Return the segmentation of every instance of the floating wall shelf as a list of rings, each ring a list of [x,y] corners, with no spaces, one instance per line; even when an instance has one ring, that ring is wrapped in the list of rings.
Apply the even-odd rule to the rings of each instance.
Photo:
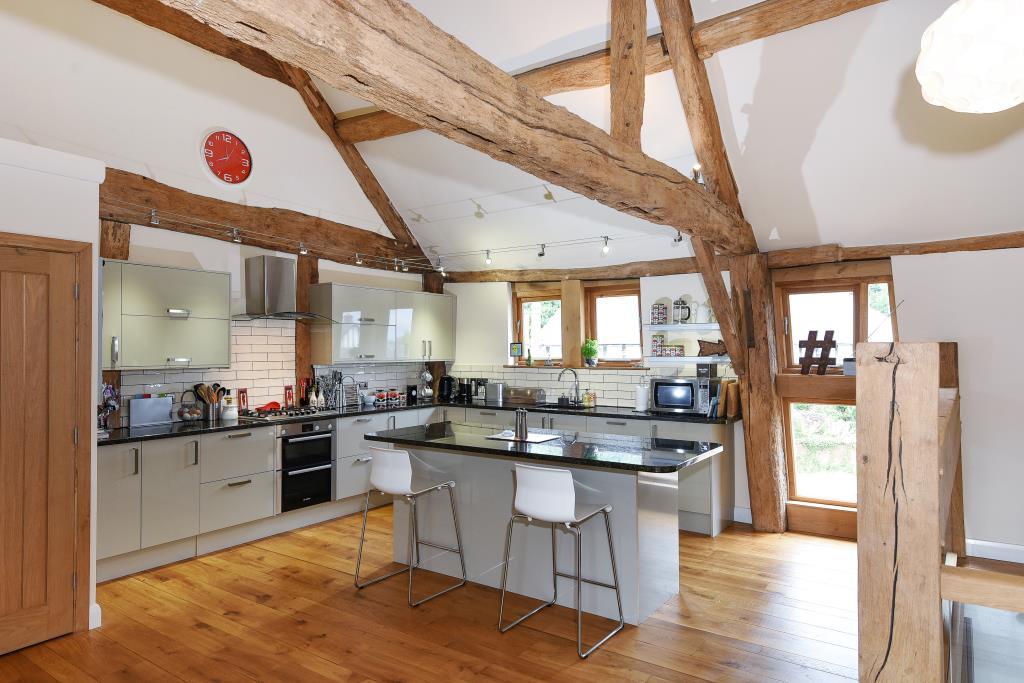
[[[727,356],[652,356],[644,358],[644,363],[649,366],[659,365],[698,364],[727,364],[731,363],[731,359]]]
[[[720,323],[715,323],[693,323],[671,324],[657,324],[659,325],[649,324],[643,326],[647,331],[691,331],[695,332],[704,331],[720,331]]]

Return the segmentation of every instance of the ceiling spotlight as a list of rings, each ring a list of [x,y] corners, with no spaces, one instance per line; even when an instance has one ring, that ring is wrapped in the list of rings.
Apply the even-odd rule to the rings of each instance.
[[[306,247],[304,243],[300,242],[299,245],[298,251],[299,255],[308,255],[309,252],[307,247]]]
[[[402,272],[407,272],[409,271],[409,267],[403,259],[400,263],[401,263],[401,268]]]
[[[546,244],[541,244],[540,246],[540,250],[538,253],[538,257],[544,257],[546,253]]]
[[[151,225],[159,225],[160,221],[157,215],[157,211],[155,208],[150,210],[150,221],[149,221]]]
[[[609,238],[605,235],[603,245],[601,251],[603,255],[607,255],[610,250],[609,242]]]
[[[482,219],[486,216],[482,206],[474,200],[472,200],[476,207],[476,209],[473,215],[478,219]]]
[[[543,198],[548,201],[554,201],[555,199],[553,194],[549,188],[545,185],[543,185],[545,191],[543,195]]]
[[[487,265],[491,265],[492,263],[491,253],[490,250],[486,250],[485,260],[485,264]]]
[[[359,266],[363,265],[363,261],[362,256],[358,253],[356,253],[355,259],[355,263],[358,267]]]
[[[232,242],[237,243],[242,243],[242,239],[240,231],[238,228],[232,228],[229,234],[231,234]]]
[[[418,223],[423,222],[426,218],[421,214],[414,210],[410,210],[412,214],[412,221]]]
[[[682,242],[684,238],[681,232],[682,231],[677,231],[677,235],[673,240],[674,243],[680,243]]]
[[[395,272],[398,272],[400,267],[399,264],[399,260],[396,258],[394,258],[394,268]]]
[[[693,181],[703,186],[705,183],[704,177],[702,171],[702,167],[700,163],[693,164],[691,171],[691,176]]]

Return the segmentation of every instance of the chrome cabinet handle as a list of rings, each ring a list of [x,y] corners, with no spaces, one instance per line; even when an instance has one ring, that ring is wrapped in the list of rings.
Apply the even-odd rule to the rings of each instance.
[[[626,426],[627,423],[623,421],[609,421],[611,420],[605,422],[609,425],[620,426]]]
[[[657,423],[652,423],[651,429],[652,431],[652,437],[657,437],[658,431],[658,427]]]
[[[375,354],[360,354],[358,357],[361,359],[371,359],[375,358]]]
[[[175,318],[189,318],[191,313],[190,309],[178,308],[167,308],[166,310],[168,317]]]
[[[428,340],[427,342],[428,346],[428,358],[432,358],[432,340]]]
[[[119,360],[120,344],[120,340],[118,336],[113,336],[111,340],[111,359],[112,365],[116,365]]]
[[[496,412],[480,411],[479,415],[486,416],[496,416]]]
[[[357,320],[362,323],[374,323],[376,318],[361,317]]]
[[[397,425],[396,418],[395,414],[390,416],[388,416],[388,421],[389,429],[395,429]]]
[[[226,437],[229,439],[235,439],[251,437],[253,433],[249,432],[244,433],[240,433],[230,434]]]
[[[357,463],[361,463],[370,462],[373,460],[372,456],[367,456],[365,457],[360,457],[355,459],[354,462]]]
[[[288,476],[292,476],[302,474],[330,469],[334,465],[329,464],[313,467],[290,471],[286,472]]]
[[[133,455],[134,465],[132,476],[140,475],[140,448],[132,448],[131,451]]]
[[[167,363],[176,363],[191,364],[191,357],[167,357]]]
[[[241,486],[252,483],[252,479],[246,479],[248,480],[232,482],[228,482],[227,487],[234,487]]]
[[[426,345],[427,343],[425,339],[421,341],[422,350],[421,356],[424,358],[428,357],[427,356],[427,350]]]
[[[331,438],[333,433],[325,433],[310,436],[296,437],[288,439],[288,443],[295,443],[316,440]]]
[[[372,418],[367,417],[363,417],[361,418],[357,418],[355,421],[358,423],[368,423],[372,421]]]
[[[199,441],[192,441],[191,443],[193,447],[193,461],[190,466],[195,466],[199,465]]]

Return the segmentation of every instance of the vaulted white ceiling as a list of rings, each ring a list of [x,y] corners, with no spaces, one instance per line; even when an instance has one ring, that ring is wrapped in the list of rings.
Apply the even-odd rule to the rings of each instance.
[[[923,29],[950,4],[949,0],[892,0],[824,22],[728,50],[707,61],[726,143],[740,189],[741,202],[763,250],[840,241],[846,245],[921,241],[1021,229],[1024,195],[1019,190],[1019,161],[1024,155],[1024,106],[996,115],[959,115],[923,103],[912,71]],[[382,231],[383,226],[330,145],[291,89],[86,0],[9,0],[0,7],[0,90],[13,96],[0,97],[0,135],[79,153],[195,192],[258,205],[283,206]],[[443,254],[523,246],[523,250],[495,254],[493,267],[570,267],[687,255],[689,245],[672,243],[672,230],[621,214],[422,130],[358,146],[423,246]],[[430,19],[503,68],[514,72],[594,49],[608,38],[608,3],[604,0],[490,0],[412,0]],[[668,72],[648,77],[642,145],[646,153],[686,172],[696,161],[672,78]],[[212,126],[232,127],[247,137],[257,163],[253,179],[243,190],[219,187],[203,175],[195,155],[199,137]],[[555,95],[549,99],[607,130],[608,88]],[[750,0],[693,0],[698,21],[742,7]],[[596,243],[549,249],[543,260],[536,257],[538,244],[612,236],[612,252],[603,258]],[[338,111],[366,104],[322,85]],[[451,268],[482,268],[481,256],[450,257]],[[649,1],[648,28],[657,32],[657,14]]]

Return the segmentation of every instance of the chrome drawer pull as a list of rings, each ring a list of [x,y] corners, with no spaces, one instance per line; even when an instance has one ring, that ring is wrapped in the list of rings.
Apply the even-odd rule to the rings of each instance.
[[[371,462],[373,460],[372,456],[368,456],[364,457],[360,457],[355,459],[354,462],[357,463]]]
[[[375,358],[375,354],[360,354],[357,358],[364,359],[371,359]]]
[[[606,421],[606,424],[610,425],[619,426],[626,426],[627,423],[623,421]]]
[[[140,448],[132,448],[131,450],[133,454],[134,464],[134,470],[132,474],[134,476],[140,474]]]
[[[234,487],[241,486],[252,483],[252,479],[246,479],[248,480],[234,482],[230,482],[226,485],[229,487]]]
[[[366,417],[364,418],[357,418],[355,421],[358,423],[368,423],[372,421],[372,418]]]
[[[320,434],[309,436],[298,437],[290,438],[286,441],[289,443],[295,443],[316,440],[331,438],[333,433],[323,433],[325,434]]]
[[[295,470],[287,472],[287,476],[291,476],[325,470],[334,467],[330,464],[326,464],[328,465],[323,465],[314,467]]]
[[[167,360],[168,363],[180,363],[189,364],[193,360],[189,357],[168,357]]]
[[[253,436],[251,432],[236,434],[229,434],[227,438],[232,439],[244,438]]]
[[[167,308],[166,310],[168,317],[175,318],[190,318],[190,309],[172,308]]]
[[[119,360],[120,344],[120,340],[118,336],[113,336],[111,340],[111,361],[113,366],[116,366]]]
[[[480,411],[479,415],[486,416],[496,416],[496,412],[492,412]]]

